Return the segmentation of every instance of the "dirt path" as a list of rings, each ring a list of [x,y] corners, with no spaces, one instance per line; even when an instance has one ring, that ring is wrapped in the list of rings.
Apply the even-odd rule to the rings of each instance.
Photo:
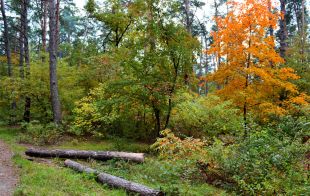
[[[17,173],[15,168],[11,160],[13,154],[9,148],[4,142],[0,140],[0,196],[8,196],[13,195],[13,192],[15,187],[17,183]]]

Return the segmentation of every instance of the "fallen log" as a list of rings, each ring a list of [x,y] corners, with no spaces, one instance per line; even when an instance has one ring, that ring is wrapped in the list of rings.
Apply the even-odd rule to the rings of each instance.
[[[102,183],[104,184],[108,184],[109,186],[118,188],[122,188],[129,192],[138,193],[139,195],[146,196],[160,196],[164,195],[164,193],[158,190],[152,189],[143,185],[123,179],[124,178],[117,177],[106,173],[100,172],[98,172],[98,171],[83,165],[74,161],[68,159],[64,162],[65,166],[80,172],[85,172],[89,174],[93,174],[97,176],[97,180]]]
[[[107,151],[94,151],[74,150],[47,150],[33,149],[29,149],[27,150],[26,150],[25,154],[32,157],[51,158],[53,157],[77,159],[88,159],[90,158],[103,161],[111,159],[119,159],[136,162],[141,163],[144,161],[144,153],[131,153],[127,152]]]

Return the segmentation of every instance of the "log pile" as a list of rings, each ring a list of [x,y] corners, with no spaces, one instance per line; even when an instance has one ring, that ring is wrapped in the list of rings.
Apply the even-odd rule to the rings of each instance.
[[[77,171],[95,175],[98,181],[102,183],[106,184],[112,187],[122,188],[129,192],[135,193],[144,196],[160,196],[165,194],[162,191],[156,190],[134,182],[129,181],[119,177],[108,174],[103,172],[99,172],[96,170],[85,166],[77,162],[70,160],[71,159],[93,159],[97,160],[104,161],[111,159],[118,159],[130,161],[140,163],[144,162],[144,153],[117,152],[115,151],[95,151],[73,150],[53,150],[31,149],[25,150],[25,154],[31,157],[50,158],[56,158],[54,157],[63,158],[67,158],[64,163],[66,167],[73,169]]]
[[[27,155],[33,157],[50,158],[54,158],[56,157],[61,158],[82,159],[92,159],[104,161],[111,159],[118,159],[135,162],[140,163],[144,162],[144,153],[133,153],[127,152],[105,151],[95,151],[73,150],[49,150],[33,149],[29,149],[24,153]]]
[[[165,194],[159,190],[155,190],[140,184],[126,180],[122,178],[111,175],[103,172],[99,172],[93,169],[71,160],[67,159],[65,162],[65,166],[75,170],[79,172],[84,172],[90,174],[94,174],[97,176],[97,180],[102,183],[107,184],[112,187],[121,188],[122,188],[129,192],[138,193],[139,195],[146,196],[161,196]]]

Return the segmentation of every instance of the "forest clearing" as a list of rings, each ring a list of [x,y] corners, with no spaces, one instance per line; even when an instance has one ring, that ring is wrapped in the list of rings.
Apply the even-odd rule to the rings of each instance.
[[[32,0],[0,0],[1,11],[0,56],[0,196],[83,195],[141,195],[145,196],[166,195],[196,196],[207,195],[310,195],[310,104],[310,59],[309,2],[305,0]]]

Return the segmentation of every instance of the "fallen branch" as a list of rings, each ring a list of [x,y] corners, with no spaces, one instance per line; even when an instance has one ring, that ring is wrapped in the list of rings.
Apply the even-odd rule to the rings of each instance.
[[[39,157],[43,158],[52,157],[66,158],[81,159],[88,159],[90,158],[103,161],[111,159],[119,159],[131,161],[141,163],[144,161],[144,154],[142,153],[117,152],[115,151],[90,151],[70,150],[45,150],[33,149],[29,149],[24,153],[27,155],[33,157]]]
[[[122,188],[129,192],[132,192],[137,193],[144,196],[160,196],[165,194],[159,190],[155,190],[140,184],[123,179],[106,173],[100,172],[76,162],[71,160],[67,159],[64,164],[68,167],[77,171],[81,172],[85,172],[89,174],[94,174],[97,176],[97,180],[102,183],[107,184],[112,187]]]

